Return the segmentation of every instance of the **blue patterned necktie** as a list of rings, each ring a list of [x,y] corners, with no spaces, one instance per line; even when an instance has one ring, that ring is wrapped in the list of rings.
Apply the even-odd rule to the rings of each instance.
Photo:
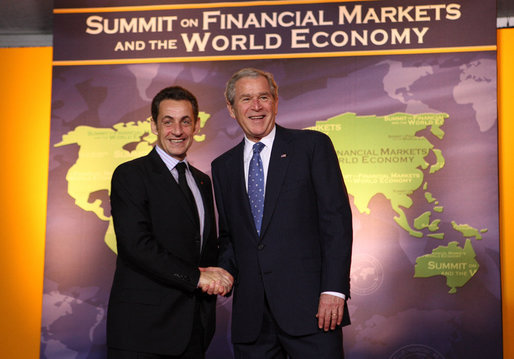
[[[252,213],[257,231],[260,236],[264,203],[264,175],[262,162],[260,154],[265,145],[260,142],[258,142],[253,145],[253,155],[250,161],[248,179],[248,194]]]

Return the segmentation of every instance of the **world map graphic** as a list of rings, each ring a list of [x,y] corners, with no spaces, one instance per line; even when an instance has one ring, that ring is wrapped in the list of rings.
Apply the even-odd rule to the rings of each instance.
[[[423,170],[429,168],[429,173],[434,173],[445,166],[442,151],[438,149],[424,137],[415,135],[430,126],[430,132],[437,140],[445,137],[442,127],[448,114],[413,114],[398,113],[383,117],[371,116],[357,116],[351,112],[315,124],[311,129],[327,133],[332,140],[336,150],[349,194],[353,196],[355,205],[361,213],[369,214],[371,210],[367,206],[371,198],[381,193],[389,200],[397,216],[392,219],[413,237],[418,238],[424,236],[423,229],[428,229],[427,237],[444,240],[445,232],[438,232],[440,219],[433,219],[432,215],[442,213],[444,209],[427,189],[428,185],[424,178]],[[68,184],[68,192],[82,210],[94,212],[100,220],[110,222],[105,237],[105,243],[116,252],[116,240],[111,216],[105,216],[101,201],[88,202],[91,194],[102,189],[109,190],[112,173],[119,164],[145,155],[151,150],[156,138],[150,131],[150,118],[137,123],[119,123],[110,128],[97,128],[81,126],[63,136],[63,141],[54,145],[57,147],[77,143],[80,148],[78,160],[70,169],[66,177]],[[457,288],[463,286],[479,269],[470,240],[463,248],[452,242],[446,247],[440,246],[432,253],[418,258],[414,277],[445,276],[451,293],[455,293]],[[410,208],[414,202],[409,196],[423,185],[427,201],[434,204],[433,212],[425,212],[413,220],[409,220],[402,208]],[[480,233],[487,232],[486,228],[479,230],[467,224],[455,224],[452,228],[466,238],[473,237],[481,239]],[[201,126],[203,128],[210,115],[200,112]],[[436,162],[430,165],[425,159],[431,151],[435,156]],[[195,141],[205,141],[205,136],[197,135]]]
[[[350,199],[354,220],[354,246],[351,277],[352,299],[348,302],[353,325],[343,329],[346,355],[349,359],[419,357],[450,358],[494,356],[501,346],[501,326],[497,212],[496,122],[496,65],[493,53],[427,56],[389,56],[358,59],[325,59],[228,63],[155,64],[67,69],[58,69],[54,76],[47,249],[63,255],[47,255],[43,304],[41,358],[105,358],[105,322],[107,302],[115,259],[116,245],[108,197],[112,173],[119,164],[147,154],[155,144],[156,136],[150,131],[149,104],[154,93],[169,83],[180,82],[195,93],[206,92],[199,98],[201,127],[188,156],[195,166],[208,173],[212,159],[241,141],[242,133],[237,123],[228,116],[222,97],[225,80],[238,68],[250,65],[272,71],[281,87],[277,123],[284,126],[320,131],[328,135],[333,142]],[[207,354],[208,359],[226,359],[232,357],[230,338],[231,298],[219,298],[216,334]]]

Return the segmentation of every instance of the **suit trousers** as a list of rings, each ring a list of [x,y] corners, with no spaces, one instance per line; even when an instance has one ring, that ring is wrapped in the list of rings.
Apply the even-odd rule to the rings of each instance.
[[[165,355],[149,353],[130,351],[122,350],[114,348],[108,348],[108,353],[107,358],[110,359],[204,359],[207,348],[204,348],[203,342],[204,340],[204,329],[201,323],[199,312],[199,306],[197,302],[195,307],[191,337],[190,341],[183,353],[179,355]]]
[[[291,336],[281,330],[274,318],[266,300],[261,331],[256,341],[251,343],[234,343],[234,353],[235,359],[339,359],[344,359],[344,355],[342,341],[342,329],[339,327],[332,331],[325,332],[321,330],[317,333],[304,336]]]

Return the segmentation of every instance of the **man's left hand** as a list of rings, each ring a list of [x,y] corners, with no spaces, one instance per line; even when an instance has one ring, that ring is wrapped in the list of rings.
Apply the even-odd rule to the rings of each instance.
[[[339,325],[341,324],[343,316],[344,311],[344,307],[345,299],[329,294],[321,294],[318,307],[318,312],[315,317],[318,318],[318,324],[319,328],[325,330],[323,331],[333,330]]]

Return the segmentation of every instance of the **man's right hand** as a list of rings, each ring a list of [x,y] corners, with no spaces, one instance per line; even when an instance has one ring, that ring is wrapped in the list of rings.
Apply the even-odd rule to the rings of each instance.
[[[208,267],[206,268],[200,267],[200,277],[198,287],[204,292],[210,295],[220,295],[224,296],[231,291],[234,280],[233,276],[228,272],[224,269],[219,267]]]

